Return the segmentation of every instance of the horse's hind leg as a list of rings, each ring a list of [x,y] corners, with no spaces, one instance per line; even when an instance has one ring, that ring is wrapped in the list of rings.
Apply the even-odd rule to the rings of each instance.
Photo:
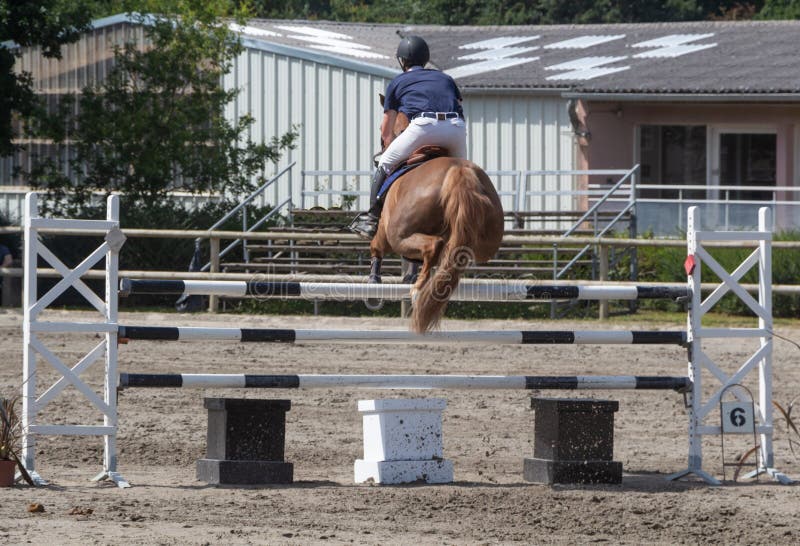
[[[427,282],[433,267],[438,263],[439,257],[444,246],[444,241],[441,237],[416,233],[400,241],[395,246],[395,251],[408,259],[422,261],[422,267],[418,275],[413,291],[417,291]]]
[[[369,283],[374,283],[378,284],[382,282],[381,276],[381,272],[382,258],[374,256],[371,259],[371,264],[369,278]]]
[[[419,274],[419,270],[421,263],[418,261],[413,260],[409,260],[404,257],[401,259],[402,263],[402,268],[403,276],[402,281],[404,284],[408,284],[415,283],[417,279]]]

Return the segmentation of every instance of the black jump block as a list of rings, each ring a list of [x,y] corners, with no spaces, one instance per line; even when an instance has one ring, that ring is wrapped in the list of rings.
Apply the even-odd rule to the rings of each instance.
[[[197,479],[211,484],[232,485],[284,484],[293,482],[293,465],[284,461],[285,437],[285,417],[291,406],[290,400],[263,400],[216,398],[206,398],[203,403],[208,412],[208,424],[206,457],[197,461]]]
[[[210,484],[221,485],[253,485],[276,484],[288,484],[293,483],[293,463],[274,461],[248,461],[205,459],[198,459],[196,467],[197,479]]]
[[[622,480],[622,463],[614,461],[556,461],[534,458],[524,458],[524,479],[529,482],[547,484],[620,484]]]
[[[619,484],[622,480],[622,463],[613,461],[613,440],[614,414],[620,405],[616,401],[573,399],[531,398],[532,408],[535,412],[534,443],[534,458],[525,458],[523,476],[526,481],[549,484],[590,484],[594,483]]]

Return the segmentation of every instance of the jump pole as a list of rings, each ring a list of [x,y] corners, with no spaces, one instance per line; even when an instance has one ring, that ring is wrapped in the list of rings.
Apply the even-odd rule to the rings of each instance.
[[[407,300],[411,298],[411,284],[330,283],[283,281],[218,281],[135,279],[122,278],[120,282],[120,296],[141,295],[208,295],[233,297],[292,298],[319,300],[349,301],[366,299]],[[549,284],[544,281],[536,284],[483,284],[477,283],[459,284],[451,299],[457,301],[511,301],[563,299],[596,300],[678,299],[688,297],[689,292],[685,286],[588,285],[584,286]]]
[[[691,382],[688,377],[648,376],[488,376],[466,375],[333,375],[315,374],[281,375],[219,374],[142,374],[120,373],[120,389],[133,388],[250,388],[285,389],[342,388],[391,389],[456,389],[479,390],[501,389],[544,390],[556,389],[567,390],[674,390],[678,392],[686,392],[691,389]]]
[[[576,345],[599,344],[659,344],[686,345],[686,332],[680,331],[508,331],[443,331],[418,334],[404,330],[321,330],[299,329],[258,329],[236,328],[124,326],[119,327],[119,340],[202,341],[271,342],[276,343],[475,343],[500,344],[572,344]]]

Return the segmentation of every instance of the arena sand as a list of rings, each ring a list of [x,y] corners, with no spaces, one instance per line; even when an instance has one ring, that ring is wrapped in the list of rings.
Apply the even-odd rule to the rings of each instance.
[[[417,544],[695,544],[699,543],[796,544],[800,539],[800,489],[778,485],[766,479],[710,487],[698,481],[667,482],[663,477],[686,466],[687,415],[681,394],[658,391],[531,392],[527,391],[419,391],[294,390],[290,391],[161,389],[124,391],[119,400],[119,470],[134,486],[123,491],[112,484],[87,481],[101,469],[102,443],[98,438],[43,437],[36,446],[37,471],[52,484],[41,489],[21,486],[0,490],[0,540],[8,544]],[[683,375],[686,371],[686,351],[676,346],[657,346],[321,345],[159,342],[138,342],[120,346],[120,371],[162,373],[372,373],[544,375]],[[362,431],[356,400],[404,396],[447,398],[444,416],[445,456],[455,464],[455,482],[447,485],[374,486],[353,484],[353,461],[361,456]],[[620,402],[615,431],[615,460],[623,462],[624,480],[617,486],[547,486],[526,483],[522,478],[523,458],[532,455],[533,416],[530,407],[530,395],[612,399]],[[202,405],[203,397],[290,398],[293,406],[287,416],[286,460],[294,463],[295,484],[245,488],[211,487],[195,479],[195,461],[205,453],[206,415]],[[373,329],[405,328],[400,319],[122,313],[120,321],[128,324]],[[4,395],[19,392],[22,364],[21,313],[0,310],[0,377]],[[446,329],[680,329],[682,325],[581,322],[446,321]],[[800,393],[800,350],[788,343],[775,341],[774,399],[785,405]],[[70,386],[44,412],[42,422],[90,422],[82,394]],[[90,336],[52,334],[44,340],[70,366],[98,342]],[[775,436],[776,465],[791,476],[800,478],[800,464],[790,452],[785,424],[778,419]],[[726,341],[713,355],[728,369],[734,369],[755,349],[751,341]],[[719,437],[705,441],[705,468],[721,478]],[[50,320],[90,320],[90,313],[51,311]],[[748,437],[727,440],[729,458],[748,447]],[[101,390],[102,362],[83,377]],[[39,388],[56,376],[46,363],[40,363]],[[800,340],[799,325],[776,328],[778,334]],[[30,503],[41,503],[44,512],[28,513]]]

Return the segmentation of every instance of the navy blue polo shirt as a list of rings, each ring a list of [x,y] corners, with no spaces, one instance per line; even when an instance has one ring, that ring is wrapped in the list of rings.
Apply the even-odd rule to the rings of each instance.
[[[411,119],[414,115],[424,112],[457,112],[463,117],[462,107],[459,102],[462,98],[459,89],[452,78],[441,71],[414,66],[394,78],[387,87],[384,104],[384,111],[393,110],[404,113]]]

